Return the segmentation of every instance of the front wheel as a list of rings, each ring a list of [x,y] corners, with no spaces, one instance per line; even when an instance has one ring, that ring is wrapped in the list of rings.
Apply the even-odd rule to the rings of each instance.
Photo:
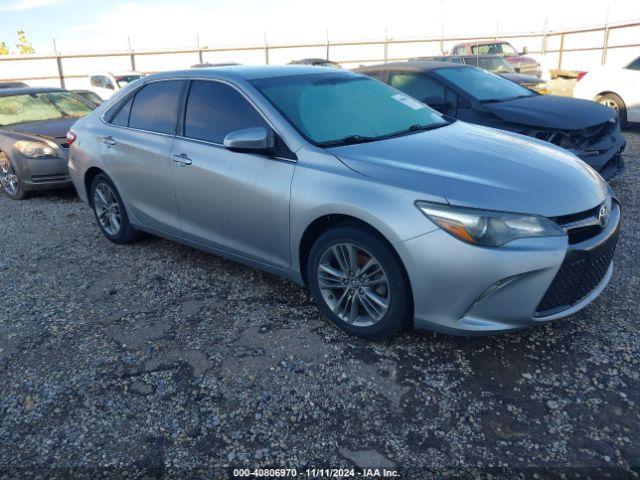
[[[21,183],[19,177],[7,155],[0,151],[0,185],[5,193],[11,198],[15,200],[20,200],[25,198],[27,193]]]
[[[97,221],[103,234],[110,240],[115,243],[122,244],[133,242],[139,238],[139,232],[133,228],[129,221],[124,205],[118,192],[112,181],[104,174],[99,174],[94,178],[91,188],[91,203]]]
[[[366,230],[353,226],[343,226],[327,231],[316,240],[309,255],[307,269],[309,287],[321,312],[338,327],[351,334],[368,339],[380,339],[394,335],[410,324],[412,308],[410,286],[402,264],[390,245],[382,239]]]
[[[600,95],[596,98],[597,102],[612,109],[617,112],[618,117],[619,121],[621,127],[627,127],[627,119],[626,106],[623,100],[617,95],[612,93]]]

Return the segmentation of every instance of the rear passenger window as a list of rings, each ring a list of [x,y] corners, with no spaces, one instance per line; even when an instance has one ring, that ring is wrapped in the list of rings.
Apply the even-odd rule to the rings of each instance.
[[[120,126],[128,126],[132,103],[133,103],[133,95],[120,109],[116,115],[112,118],[110,123]]]
[[[129,126],[133,128],[167,134],[172,134],[177,115],[178,102],[183,81],[176,80],[152,83],[144,87],[135,95],[129,119]]]
[[[184,131],[185,137],[221,144],[228,133],[242,129],[257,127],[269,128],[266,122],[250,103],[235,89],[223,83],[214,81],[201,81],[197,80],[192,82],[185,114]]]

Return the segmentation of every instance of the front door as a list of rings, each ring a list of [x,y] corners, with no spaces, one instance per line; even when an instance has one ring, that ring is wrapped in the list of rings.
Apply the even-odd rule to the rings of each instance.
[[[271,128],[250,102],[234,87],[218,81],[196,80],[191,83],[185,110],[184,135],[175,139],[172,154],[172,162],[178,203],[182,218],[183,234],[187,239],[277,267],[286,268],[290,267],[289,240],[289,210],[290,188],[295,167],[294,157],[286,158],[231,151],[222,146],[224,137],[232,131],[255,127]]]

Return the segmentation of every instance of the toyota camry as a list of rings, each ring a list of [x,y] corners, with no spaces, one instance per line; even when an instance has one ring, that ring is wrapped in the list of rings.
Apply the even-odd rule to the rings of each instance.
[[[132,242],[144,231],[239,261],[307,285],[324,316],[349,333],[371,339],[386,337],[410,326],[466,335],[508,331],[536,325],[570,315],[593,301],[607,285],[612,273],[612,260],[619,230],[620,208],[610,188],[594,170],[564,149],[547,142],[504,131],[469,124],[446,117],[393,88],[361,74],[320,67],[252,67],[239,66],[162,73],[146,77],[117,93],[112,100],[76,123],[69,135],[71,177],[80,197],[92,207],[98,225],[108,240],[121,244]]]

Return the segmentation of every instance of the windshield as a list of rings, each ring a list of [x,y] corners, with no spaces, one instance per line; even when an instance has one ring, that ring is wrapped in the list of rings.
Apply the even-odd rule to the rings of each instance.
[[[141,76],[143,75],[122,75],[124,76],[119,76],[115,77],[115,79],[117,83],[120,88],[123,88],[127,86],[131,83],[143,77]]]
[[[338,143],[354,143],[359,140],[371,141],[430,128],[435,128],[449,124],[438,113],[414,99],[380,82],[367,77],[348,72],[290,76],[260,79],[251,82],[286,118],[303,136],[316,145]]]
[[[436,74],[449,81],[481,102],[500,101],[528,96],[537,95],[535,93],[513,82],[485,70],[471,67],[464,68],[444,68],[435,70]]]
[[[89,106],[70,92],[47,92],[45,93],[36,93],[7,96],[0,96],[0,125],[10,125],[31,122],[83,117],[92,111]]]
[[[476,45],[471,46],[471,52],[476,55],[488,55],[499,54],[511,56],[516,56],[518,55],[514,48],[508,43],[494,43],[490,44]]]

